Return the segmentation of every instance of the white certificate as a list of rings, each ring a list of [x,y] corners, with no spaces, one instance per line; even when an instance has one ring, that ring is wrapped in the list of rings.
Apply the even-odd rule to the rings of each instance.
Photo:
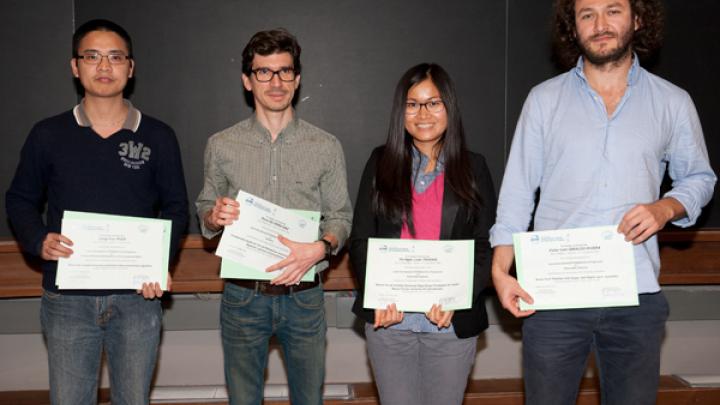
[[[558,309],[627,306],[638,306],[638,297],[633,245],[624,240],[624,235],[617,232],[617,226],[607,226],[520,233],[513,235],[517,274],[519,283],[534,299],[534,304],[530,305],[520,299],[520,309]]]
[[[474,266],[474,240],[446,240],[440,241],[428,240],[388,239],[369,238],[368,242],[364,299],[364,307],[372,309],[384,309],[390,304],[395,303],[398,310],[410,312],[427,312],[433,304],[441,304],[444,310],[457,310],[470,308],[472,304]]]
[[[140,289],[143,283],[159,282],[162,289],[166,289],[168,267],[171,221],[166,220],[66,211],[62,221],[62,234],[73,241],[73,254],[68,258],[59,258],[55,284],[61,289]]]
[[[277,236],[281,235],[295,242],[312,242],[318,239],[320,213],[312,211],[299,211],[286,209],[261,198],[240,190],[237,197],[240,207],[239,219],[225,227],[215,255],[223,257],[220,278],[233,278],[263,280],[273,279],[282,273],[283,269],[268,273],[266,268],[286,258],[290,252],[288,248],[277,240]],[[302,281],[313,281],[315,274],[314,266],[303,276]]]

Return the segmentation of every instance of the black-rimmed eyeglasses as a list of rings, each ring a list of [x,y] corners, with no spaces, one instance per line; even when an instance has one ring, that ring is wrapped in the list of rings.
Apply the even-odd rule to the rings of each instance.
[[[277,70],[272,70],[268,68],[259,68],[251,70],[251,71],[259,82],[267,82],[271,81],[273,77],[277,74],[281,81],[289,82],[295,80],[296,76],[296,73],[294,69],[290,67],[284,67]]]
[[[414,115],[419,113],[421,108],[424,106],[429,113],[437,113],[442,111],[444,107],[443,101],[439,99],[432,99],[422,103],[415,101],[410,101],[406,102],[405,114],[410,115]]]

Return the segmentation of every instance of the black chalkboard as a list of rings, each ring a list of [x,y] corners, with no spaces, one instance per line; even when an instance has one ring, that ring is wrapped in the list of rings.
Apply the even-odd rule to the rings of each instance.
[[[0,80],[5,91],[0,110],[5,158],[0,163],[0,188],[6,190],[14,172],[22,142],[35,121],[71,108],[77,101],[69,71],[70,39],[75,26],[91,18],[109,18],[123,25],[133,36],[137,68],[132,102],[144,112],[165,121],[175,129],[181,144],[190,201],[194,201],[202,184],[202,155],[208,136],[252,114],[243,97],[241,81],[241,50],[251,35],[259,30],[283,26],[296,35],[302,47],[303,75],[297,110],[301,117],[333,133],[341,140],[346,154],[350,194],[354,200],[362,168],[372,148],[384,141],[394,87],[401,74],[413,64],[426,61],[441,63],[456,81],[470,148],[486,155],[497,187],[522,102],[532,86],[558,73],[550,54],[550,30],[551,0],[417,1],[390,0],[384,1],[333,0],[256,2],[223,0],[209,1],[178,0],[144,1],[39,0],[1,2],[1,50],[5,56]],[[720,130],[717,96],[720,82],[712,74],[720,70],[720,29],[712,19],[720,10],[720,4],[710,0],[668,0],[667,42],[653,71],[690,91],[700,112],[712,161],[720,162],[720,141],[711,136]],[[720,227],[720,207],[710,206],[699,226]],[[0,237],[11,237],[6,220],[0,222]],[[189,232],[199,232],[194,217]]]

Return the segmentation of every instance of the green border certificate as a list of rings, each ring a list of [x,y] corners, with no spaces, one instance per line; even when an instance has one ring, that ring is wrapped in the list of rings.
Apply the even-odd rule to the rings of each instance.
[[[59,289],[138,289],[146,282],[159,282],[162,289],[167,290],[167,281],[172,221],[163,219],[135,217],[93,213],[66,210],[63,216],[61,233],[73,241],[73,254],[68,258],[59,258],[56,281]]]
[[[227,278],[261,280],[270,280],[280,276],[282,269],[269,273],[264,269],[286,258],[290,250],[276,239],[278,235],[282,235],[293,241],[302,242],[312,242],[318,240],[320,217],[320,211],[311,211],[286,209],[263,199],[240,190],[237,196],[241,213],[239,219],[225,228],[215,255],[222,256],[220,278]],[[300,281],[313,281],[315,276],[315,265],[306,272]]]
[[[444,310],[458,310],[471,308],[472,304],[474,265],[474,240],[421,240],[368,238],[366,273],[364,295],[364,307],[372,309],[384,309],[390,304],[395,303],[398,310],[410,312],[427,312],[433,304],[441,304]]]
[[[513,238],[517,275],[520,284],[534,299],[534,305],[527,304],[521,298],[520,305],[521,310],[534,309],[562,309],[600,307],[633,306],[638,305],[638,297],[633,245],[624,240],[624,235],[618,233],[616,225],[606,226],[519,233],[514,234]]]

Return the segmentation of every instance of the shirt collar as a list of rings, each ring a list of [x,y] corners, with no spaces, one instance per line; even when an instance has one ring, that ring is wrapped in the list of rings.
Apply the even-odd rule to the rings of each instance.
[[[633,53],[632,58],[632,62],[631,67],[628,73],[627,82],[628,86],[632,86],[637,83],[640,73],[640,69],[639,60],[636,53]],[[583,67],[584,65],[584,58],[580,56],[575,67],[573,69],[577,76],[587,85],[587,79],[584,73]]]
[[[123,102],[128,108],[128,112],[125,121],[123,122],[122,129],[126,129],[135,133],[139,127],[142,117],[141,112],[133,106],[129,100],[123,98]],[[83,100],[73,108],[73,114],[78,125],[82,127],[91,127],[92,125],[84,109]]]
[[[299,126],[299,119],[295,113],[292,119],[288,123],[285,128],[282,129],[278,135],[277,140],[281,139],[285,142],[289,141],[297,134]],[[271,136],[269,130],[262,125],[255,114],[253,114],[250,119],[252,132],[257,136],[260,141],[265,141],[269,143],[271,142]]]
[[[424,173],[426,167],[429,162],[429,157],[423,154],[413,145],[411,149],[412,153],[412,168],[414,173]],[[435,168],[433,172],[439,173],[444,171],[444,154],[442,150],[441,151],[436,164]]]

